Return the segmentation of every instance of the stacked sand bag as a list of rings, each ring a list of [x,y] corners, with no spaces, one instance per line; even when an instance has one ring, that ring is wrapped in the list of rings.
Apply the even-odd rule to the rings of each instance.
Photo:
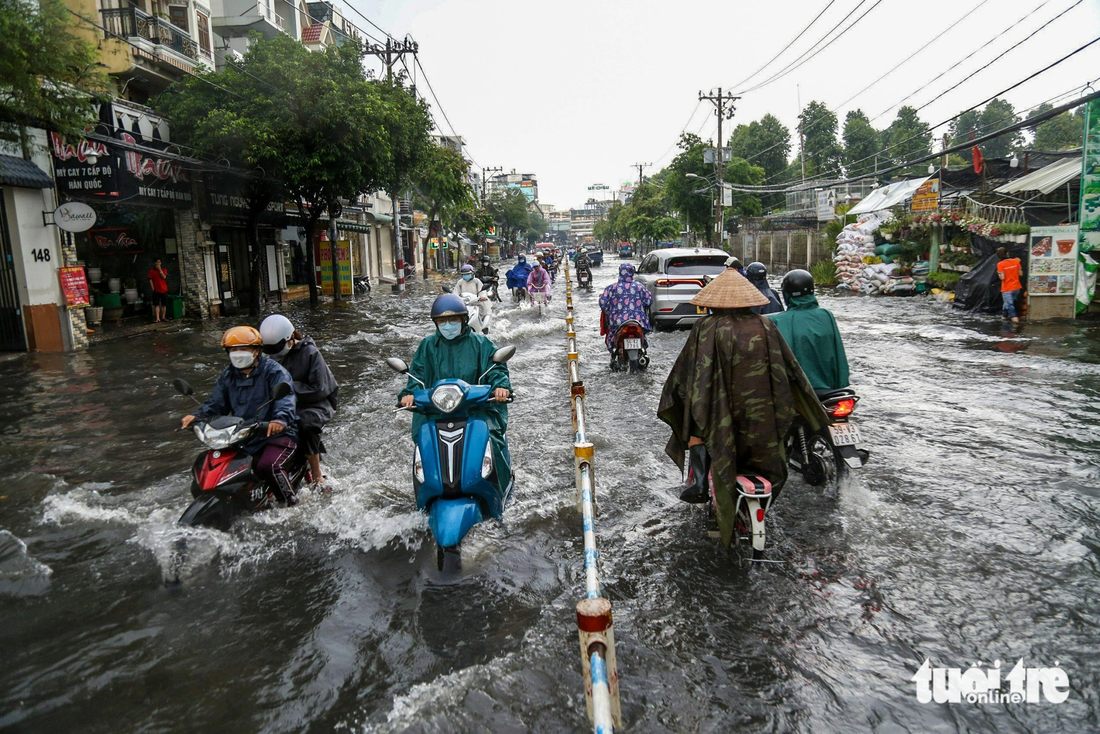
[[[858,291],[869,294],[877,293],[886,282],[880,283],[874,276],[875,268],[881,266],[883,260],[875,254],[874,234],[880,226],[894,218],[888,211],[880,214],[873,214],[856,223],[845,226],[837,238],[837,247],[833,257],[837,272],[838,290]]]

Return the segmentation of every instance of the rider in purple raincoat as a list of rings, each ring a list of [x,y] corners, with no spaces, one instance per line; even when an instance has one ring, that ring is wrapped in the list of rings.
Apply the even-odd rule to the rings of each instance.
[[[632,320],[638,321],[646,333],[650,332],[649,309],[653,301],[652,295],[644,285],[633,280],[635,269],[632,264],[624,263],[619,267],[619,280],[605,289],[598,300],[606,319],[605,343],[609,351],[614,352],[613,345],[616,332],[623,323]]]

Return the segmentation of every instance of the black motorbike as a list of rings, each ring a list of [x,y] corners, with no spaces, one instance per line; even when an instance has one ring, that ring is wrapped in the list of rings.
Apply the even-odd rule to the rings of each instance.
[[[353,280],[354,293],[358,295],[364,295],[371,292],[371,284],[367,275],[356,276]]]
[[[578,287],[587,290],[591,290],[592,286],[592,274],[589,266],[581,264],[577,266],[577,277]]]
[[[858,446],[863,442],[857,424],[850,418],[860,398],[851,388],[843,388],[836,390],[816,391],[830,422],[819,431],[813,431],[799,415],[787,439],[788,463],[791,469],[800,473],[808,485],[815,486],[838,483],[850,470],[861,468],[869,459],[869,451]]]
[[[647,343],[644,330],[640,322],[632,319],[623,323],[617,330],[613,340],[613,348],[610,367],[613,372],[628,371],[633,374],[645,370],[649,364],[649,359],[647,355]]]

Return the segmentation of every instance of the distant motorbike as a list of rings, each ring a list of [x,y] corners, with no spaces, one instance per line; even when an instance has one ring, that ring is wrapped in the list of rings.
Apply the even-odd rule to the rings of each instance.
[[[578,287],[582,288],[586,290],[591,290],[592,286],[592,274],[590,268],[583,265],[577,266],[577,277]]]
[[[514,268],[506,273],[506,284],[512,295],[514,302],[521,303],[529,299],[526,287],[526,275],[516,275]]]
[[[758,476],[738,476],[734,499],[735,503],[735,513],[734,534],[730,545],[743,560],[763,560],[766,538],[765,518],[773,497],[771,482],[762,477]],[[718,504],[713,481],[713,473],[709,468],[709,458],[707,464],[708,468],[706,486],[710,499],[706,504],[708,517],[709,534],[713,537],[719,537],[717,521]],[[695,484],[694,469],[689,468],[685,482],[687,487]]]
[[[507,446],[503,453],[508,476],[498,477],[489,430],[483,414],[485,407],[494,400],[492,386],[480,384],[472,385],[458,379],[441,379],[429,388],[412,373],[404,361],[391,357],[385,363],[396,372],[408,375],[424,387],[414,392],[414,410],[429,417],[415,438],[413,482],[417,508],[429,515],[429,527],[437,547],[437,567],[442,571],[454,571],[461,567],[460,543],[472,527],[487,518],[501,519],[515,484]],[[513,345],[496,350],[490,370],[507,362],[516,353]],[[478,378],[484,379],[489,369]]]
[[[813,432],[802,418],[798,417],[787,439],[788,462],[791,469],[800,473],[808,485],[815,486],[837,483],[851,470],[861,468],[869,459],[869,451],[858,447],[862,442],[860,431],[851,417],[860,397],[850,388],[816,392],[830,420],[829,424],[819,431]]]
[[[467,308],[469,319],[469,328],[475,333],[488,334],[493,317],[491,301],[486,293],[488,289],[484,288],[478,297],[468,293],[461,296]]]
[[[489,300],[499,302],[503,301],[499,295],[499,276],[487,276],[483,277],[479,276],[485,286],[488,293]]]
[[[248,422],[236,416],[220,416],[207,420],[196,420],[191,427],[199,441],[209,449],[198,456],[192,467],[191,495],[195,499],[178,521],[180,525],[209,527],[225,531],[239,514],[269,509],[279,503],[277,490],[269,486],[255,474],[252,456],[235,447],[256,435],[267,431],[268,423],[261,421]],[[308,478],[308,464],[302,450],[296,450],[286,464],[295,491]],[[279,383],[272,390],[271,398],[263,407],[288,395],[292,388],[288,383]],[[194,398],[194,390],[186,381],[177,378],[173,384],[180,394]]]
[[[355,276],[353,280],[354,293],[358,295],[362,295],[370,293],[371,289],[371,285],[369,280],[369,276],[365,275]]]
[[[635,320],[629,320],[620,325],[614,336],[611,358],[611,370],[616,372],[627,370],[633,374],[644,370],[648,367],[649,361],[647,354],[647,340],[641,323]]]

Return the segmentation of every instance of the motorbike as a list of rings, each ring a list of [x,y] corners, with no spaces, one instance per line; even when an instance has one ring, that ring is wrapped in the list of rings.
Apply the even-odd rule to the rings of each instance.
[[[423,387],[413,393],[414,405],[410,409],[428,417],[416,436],[413,460],[413,483],[417,509],[429,515],[429,527],[437,548],[437,568],[445,572],[461,569],[460,544],[471,528],[488,517],[501,519],[515,483],[507,445],[503,457],[508,476],[499,476],[494,461],[490,432],[481,412],[493,399],[493,388],[480,382],[493,369],[506,363],[515,353],[514,345],[497,349],[492,358],[494,364],[479,377],[479,383],[474,386],[460,379],[440,379],[430,388],[411,372],[404,361],[391,356],[385,363],[396,372],[408,375]]]
[[[467,293],[462,295],[461,297],[467,308],[469,319],[469,327],[475,333],[488,334],[492,319],[492,303],[485,294],[488,288],[483,288],[479,296]]]
[[[632,374],[647,369],[649,362],[645,333],[641,323],[635,320],[629,320],[621,324],[616,332],[613,341],[613,350],[611,356],[611,371],[616,372],[627,370]]]
[[[236,448],[254,436],[267,431],[268,423],[264,421],[247,421],[235,416],[220,416],[205,420],[197,420],[190,426],[198,439],[207,449],[196,458],[192,468],[191,494],[194,500],[178,521],[180,525],[209,527],[225,531],[239,514],[269,509],[279,504],[278,493],[254,473],[252,456]],[[308,463],[302,450],[296,450],[287,463],[292,486],[296,490],[308,478]],[[271,398],[263,407],[288,395],[292,389],[289,383],[280,383],[273,388]],[[195,400],[193,387],[178,377],[173,384],[178,392]]]
[[[506,284],[512,295],[514,302],[521,303],[529,299],[529,295],[526,288],[526,276],[520,276],[514,275],[514,269],[506,272]]]
[[[592,276],[590,268],[582,265],[577,267],[577,278],[578,286],[586,290],[591,290],[592,286]]]
[[[499,295],[499,276],[482,276],[478,275],[477,277],[482,281],[489,293],[489,300],[492,301],[501,302],[502,300]]]
[[[859,447],[863,441],[858,427],[851,417],[860,398],[850,387],[837,390],[816,391],[829,418],[829,424],[819,431],[813,432],[802,418],[798,417],[787,439],[787,449],[788,463],[791,469],[800,473],[807,484],[815,487],[838,482],[852,469],[860,469],[869,459],[869,451]]]
[[[369,280],[369,276],[365,275],[356,276],[353,280],[354,293],[358,295],[364,295],[370,293],[371,289],[371,285]]]
[[[742,560],[762,561],[766,542],[766,532],[765,517],[773,498],[772,485],[767,479],[759,476],[738,476],[736,486],[734,531],[731,546]],[[713,537],[720,537],[717,522],[718,506],[713,479],[713,473],[710,469],[708,458],[706,486],[710,501],[706,503],[708,519],[708,532]],[[695,483],[694,470],[690,465],[684,485],[691,486]]]

